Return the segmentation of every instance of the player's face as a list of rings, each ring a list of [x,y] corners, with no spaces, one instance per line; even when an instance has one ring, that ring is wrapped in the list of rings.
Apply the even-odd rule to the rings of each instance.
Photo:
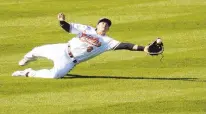
[[[109,27],[108,23],[104,22],[100,22],[97,26],[97,31],[100,32],[106,33],[109,29]]]

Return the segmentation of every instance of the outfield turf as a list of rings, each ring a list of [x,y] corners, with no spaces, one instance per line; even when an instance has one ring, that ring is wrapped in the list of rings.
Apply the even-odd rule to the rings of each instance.
[[[99,114],[132,114],[136,113],[153,114],[206,114],[206,19],[206,0],[105,0],[103,1],[93,0],[0,0],[0,114],[45,114],[49,113],[68,114],[68,113],[75,114],[90,114],[94,113]],[[36,46],[47,44],[66,42],[74,36],[65,32],[59,25],[56,17],[59,12],[65,13],[68,22],[75,22],[95,26],[98,19],[102,17],[107,17],[111,19],[113,24],[108,35],[120,41],[129,42],[141,45],[145,45],[152,41],[158,37],[162,37],[164,42],[165,48],[164,57],[161,63],[160,61],[161,56],[155,57],[149,56],[142,52],[118,51],[113,51],[107,52],[93,59],[78,65],[77,67],[70,72],[71,76],[68,76],[63,79],[45,79],[35,78],[13,77],[10,75],[16,70],[22,70],[29,67],[35,69],[48,68],[52,68],[52,62],[45,59],[41,59],[23,67],[18,66],[18,61],[29,51]]]

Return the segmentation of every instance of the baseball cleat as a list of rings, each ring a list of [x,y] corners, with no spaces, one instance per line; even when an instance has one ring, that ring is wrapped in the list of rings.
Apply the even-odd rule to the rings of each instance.
[[[12,76],[16,76],[14,77],[19,76],[24,76],[24,72],[22,71],[14,71],[16,72],[12,73]]]
[[[29,61],[36,60],[34,59],[24,58],[20,60],[18,64],[20,65],[18,66],[22,66],[26,65]]]
[[[12,73],[12,76],[17,77],[18,76],[22,76],[26,77],[27,74],[31,71],[33,70],[31,68],[27,68],[29,69],[25,69],[24,71],[14,71],[16,72]]]

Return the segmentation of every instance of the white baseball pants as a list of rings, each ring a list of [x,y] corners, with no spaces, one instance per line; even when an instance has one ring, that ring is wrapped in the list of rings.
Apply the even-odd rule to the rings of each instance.
[[[45,45],[33,48],[33,50],[27,53],[24,57],[30,59],[41,57],[43,57],[49,59],[53,61],[54,67],[51,69],[49,69],[33,70],[28,74],[29,77],[33,77],[50,78],[59,78],[63,77],[76,65],[68,54],[68,48],[66,43],[61,43],[63,44],[55,44]]]

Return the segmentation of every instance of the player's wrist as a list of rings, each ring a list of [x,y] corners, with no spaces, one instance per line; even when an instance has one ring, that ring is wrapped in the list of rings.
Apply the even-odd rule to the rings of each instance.
[[[144,51],[144,48],[146,47],[142,46],[134,45],[132,49],[132,51]]]
[[[57,19],[61,22],[61,21],[65,21],[65,19],[61,18]]]
[[[149,46],[145,46],[144,48],[144,52],[148,53],[148,50]]]

